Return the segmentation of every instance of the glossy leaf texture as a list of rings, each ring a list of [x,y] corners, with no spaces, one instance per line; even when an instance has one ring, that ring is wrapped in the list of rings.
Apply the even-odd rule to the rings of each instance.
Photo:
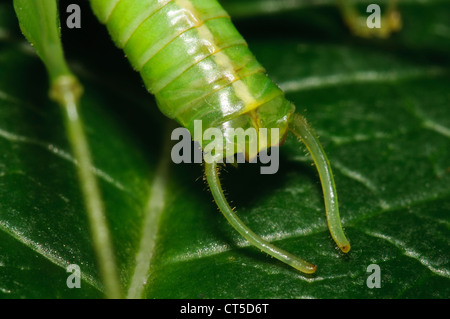
[[[122,53],[113,46],[104,28],[96,21],[87,5],[82,5],[82,29],[67,29],[62,22],[62,36],[71,67],[86,87],[81,110],[92,150],[96,174],[100,179],[125,294],[134,279],[144,285],[142,296],[149,298],[447,298],[450,294],[450,93],[449,59],[450,53],[450,5],[445,1],[404,1],[400,7],[404,22],[403,31],[386,40],[356,38],[349,33],[332,1],[223,0],[239,29],[270,76],[281,86],[318,133],[332,165],[338,191],[342,221],[353,248],[347,256],[339,252],[328,232],[319,180],[310,158],[291,136],[281,149],[280,170],[276,175],[260,175],[257,165],[229,166],[221,176],[229,198],[240,216],[254,231],[282,248],[318,265],[316,275],[304,275],[250,247],[227,223],[215,206],[205,184],[201,164],[174,165],[163,146],[171,143],[168,130],[172,125],[157,109],[153,97],[146,93],[137,74],[132,71]],[[0,3],[0,298],[102,298],[102,290],[82,203],[75,168],[62,123],[61,110],[48,100],[46,70],[21,35],[10,3]],[[162,211],[148,275],[134,277],[141,241],[146,234],[142,229],[149,211]],[[66,284],[68,264],[79,264],[82,275],[81,289],[69,289]],[[380,265],[381,288],[367,288],[370,264]],[[61,1],[62,18],[68,17],[64,10],[65,1]]]

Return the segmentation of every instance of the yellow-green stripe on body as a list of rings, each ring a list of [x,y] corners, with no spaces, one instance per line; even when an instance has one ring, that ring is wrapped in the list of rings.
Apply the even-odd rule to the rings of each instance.
[[[293,111],[293,106],[284,98],[284,94],[267,76],[264,69],[256,60],[242,37],[235,28],[226,12],[216,0],[90,0],[94,11],[101,22],[105,23],[114,41],[125,53],[134,68],[139,71],[148,90],[156,96],[159,107],[166,116],[175,119],[193,134],[194,130],[194,120],[202,120],[203,131],[210,127],[227,128],[280,128],[280,139],[287,130],[287,123],[289,116]]]

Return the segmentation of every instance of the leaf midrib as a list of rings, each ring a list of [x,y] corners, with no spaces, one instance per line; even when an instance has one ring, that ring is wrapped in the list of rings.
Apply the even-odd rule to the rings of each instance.
[[[135,266],[128,290],[127,299],[136,299],[141,298],[147,283],[157,238],[159,230],[161,215],[163,214],[165,206],[165,197],[167,188],[170,162],[170,143],[165,143],[164,149],[161,153],[161,157],[159,161],[150,191],[149,199],[145,208],[141,239],[139,248],[136,254],[136,261]],[[164,134],[164,137],[169,137],[168,134]]]

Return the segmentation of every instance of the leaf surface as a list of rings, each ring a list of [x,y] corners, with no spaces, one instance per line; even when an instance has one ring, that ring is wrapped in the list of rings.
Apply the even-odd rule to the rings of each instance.
[[[289,138],[281,149],[280,170],[276,175],[259,175],[259,166],[242,164],[236,169],[229,167],[222,175],[227,192],[240,217],[257,233],[281,247],[319,266],[317,273],[311,276],[301,274],[251,247],[230,227],[214,205],[203,179],[202,167],[194,164],[173,165],[163,146],[171,143],[166,127],[172,125],[161,114],[120,51],[114,48],[104,29],[96,22],[87,5],[82,6],[83,25],[81,30],[61,29],[72,68],[85,85],[82,112],[95,163],[94,169],[101,183],[125,294],[134,279],[143,284],[142,297],[156,298],[448,298],[450,291],[449,239],[450,187],[450,97],[449,91],[450,7],[445,1],[405,1],[401,8],[404,24],[401,32],[386,40],[370,40],[353,37],[346,29],[337,10],[330,1],[245,1],[224,0],[238,27],[259,60],[320,136],[335,174],[343,225],[352,245],[351,253],[344,255],[337,250],[327,228],[319,180],[310,158],[294,138]],[[58,107],[48,100],[45,69],[20,34],[11,5],[0,4],[0,296],[4,298],[102,298],[102,291],[75,170]],[[136,271],[146,217],[155,209],[161,211],[155,247],[143,254],[152,262],[148,269]],[[69,289],[66,284],[68,264],[79,264],[82,272],[82,289]],[[369,289],[366,284],[370,264],[380,265],[381,288]]]

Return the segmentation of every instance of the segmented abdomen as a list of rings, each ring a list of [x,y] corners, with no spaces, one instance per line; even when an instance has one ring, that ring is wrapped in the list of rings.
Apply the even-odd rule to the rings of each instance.
[[[115,43],[124,50],[133,67],[140,72],[147,89],[156,96],[161,111],[169,117],[174,119],[192,131],[193,120],[203,120],[203,128],[219,126],[225,122],[235,119],[245,114],[250,114],[245,118],[241,118],[234,126],[246,126],[250,122],[257,126],[262,123],[254,123],[258,117],[251,113],[263,105],[269,103],[274,107],[283,108],[282,113],[292,108],[279,88],[266,76],[263,68],[256,60],[248,48],[246,42],[234,27],[227,13],[216,0],[90,0],[96,15],[107,27]]]

